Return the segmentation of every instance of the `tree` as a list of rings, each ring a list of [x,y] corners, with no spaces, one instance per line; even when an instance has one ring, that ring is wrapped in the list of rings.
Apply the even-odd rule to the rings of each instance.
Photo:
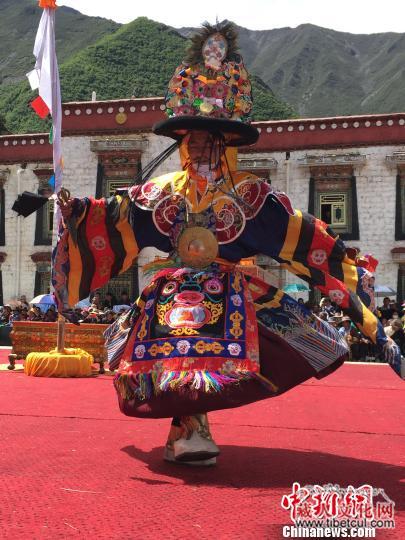
[[[8,134],[10,133],[6,126],[6,121],[3,115],[0,115],[0,135]]]

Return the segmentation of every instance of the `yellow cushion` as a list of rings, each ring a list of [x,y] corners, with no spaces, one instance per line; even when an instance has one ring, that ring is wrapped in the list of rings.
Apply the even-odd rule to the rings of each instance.
[[[81,349],[70,348],[66,348],[63,353],[58,353],[55,348],[48,353],[42,352],[35,352],[29,353],[25,361],[24,370],[25,374],[40,377],[81,377],[90,376],[92,373],[93,356]]]

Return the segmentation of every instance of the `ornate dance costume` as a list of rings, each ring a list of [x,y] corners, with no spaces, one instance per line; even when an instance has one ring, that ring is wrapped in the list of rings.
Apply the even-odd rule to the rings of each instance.
[[[127,415],[149,417],[175,417],[165,458],[189,462],[211,460],[219,453],[212,446],[207,450],[187,442],[197,438],[213,444],[204,415],[207,411],[238,406],[261,399],[276,396],[312,377],[322,378],[341,365],[347,354],[347,344],[337,331],[279,289],[245,272],[238,263],[243,258],[265,254],[331,298],[373,342],[385,348],[387,358],[397,372],[400,360],[397,347],[387,337],[373,312],[373,277],[376,261],[348,250],[336,234],[321,220],[293,208],[287,196],[274,190],[262,179],[236,169],[236,151],[231,147],[254,143],[259,134],[248,122],[252,103],[249,78],[241,58],[234,53],[235,41],[231,25],[208,29],[195,38],[190,61],[179,66],[170,82],[166,102],[169,119],[155,126],[155,132],[178,139],[183,170],[146,181],[108,199],[75,199],[68,227],[63,229],[54,255],[53,279],[59,304],[72,306],[114,276],[130,268],[142,248],[152,246],[170,255],[149,265],[150,281],[130,312],[113,323],[106,332],[110,368],[118,370],[114,382],[122,412]],[[210,148],[208,163],[198,162],[191,156],[193,140],[204,133],[209,134]]]

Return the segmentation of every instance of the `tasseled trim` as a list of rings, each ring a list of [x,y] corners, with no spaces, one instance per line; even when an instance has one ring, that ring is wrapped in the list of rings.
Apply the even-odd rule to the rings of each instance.
[[[213,371],[202,370],[198,371],[166,371],[158,374],[154,372],[149,374],[117,374],[114,380],[114,384],[117,391],[124,399],[131,399],[135,397],[142,400],[148,399],[162,392],[168,391],[187,392],[196,396],[198,392],[219,392],[227,385],[234,384],[252,379],[257,379],[263,384],[270,385],[272,392],[276,391],[276,387],[266,379],[258,374],[248,371],[241,371],[224,374],[218,371]]]

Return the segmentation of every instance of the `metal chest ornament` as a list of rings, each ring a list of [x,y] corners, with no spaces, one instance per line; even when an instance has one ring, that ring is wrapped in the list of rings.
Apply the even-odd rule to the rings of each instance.
[[[191,268],[202,269],[207,267],[214,262],[218,255],[218,242],[214,233],[206,226],[205,217],[201,214],[192,214],[187,216],[187,224],[179,236],[177,243],[177,251],[180,258],[183,263]]]

